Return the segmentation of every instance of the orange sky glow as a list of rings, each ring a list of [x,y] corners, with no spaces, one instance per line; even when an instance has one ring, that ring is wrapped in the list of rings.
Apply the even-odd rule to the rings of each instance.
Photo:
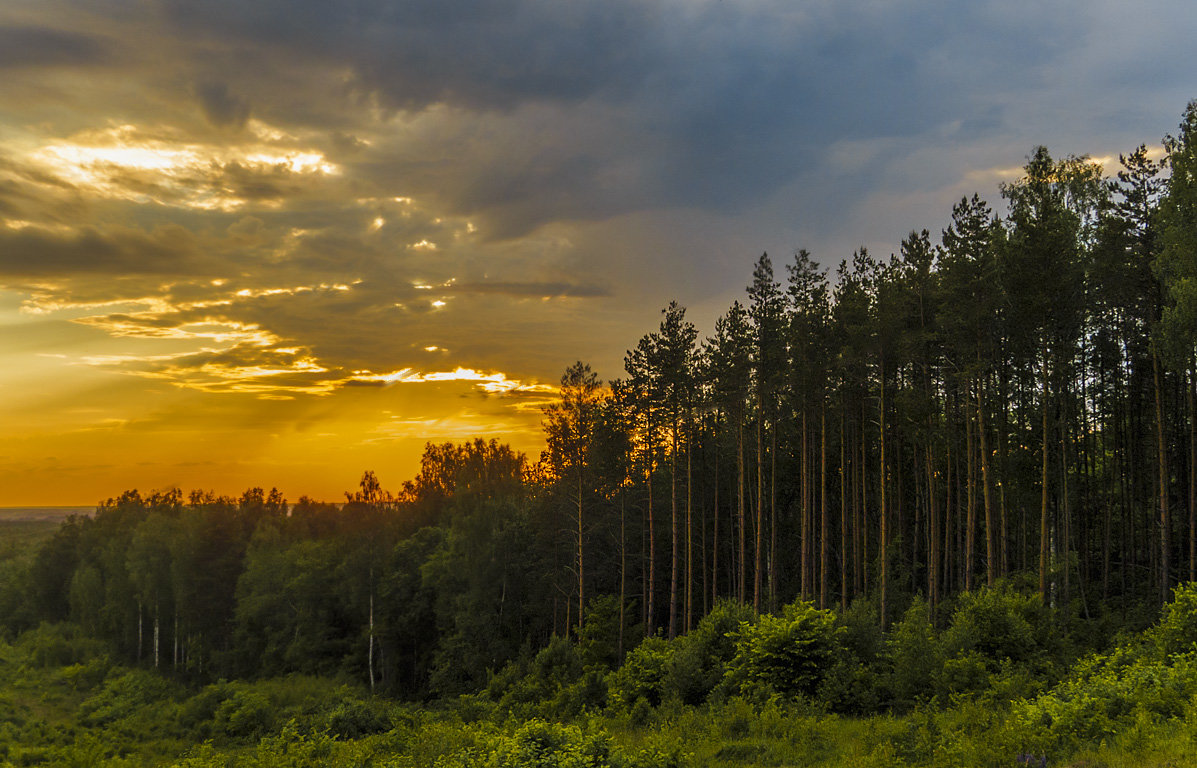
[[[405,1],[320,2],[143,0],[135,3],[40,0],[0,4],[0,506],[91,505],[127,490],[203,489],[231,495],[259,486],[336,502],[370,469],[393,491],[415,475],[424,443],[495,437],[536,459],[542,446],[541,412],[566,366],[582,359],[606,382],[621,375],[624,354],[676,298],[703,335],[744,289],[763,250],[779,265],[802,247],[829,270],[863,245],[882,258],[913,228],[940,231],[957,199],[975,192],[1000,206],[999,182],[1013,178],[1032,147],[1111,158],[1161,139],[1194,93],[1186,73],[1196,70],[1195,7],[1174,2],[1037,4],[901,2],[780,3],[762,0]]]

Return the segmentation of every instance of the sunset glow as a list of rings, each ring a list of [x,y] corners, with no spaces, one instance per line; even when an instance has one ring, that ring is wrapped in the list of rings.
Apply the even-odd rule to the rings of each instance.
[[[0,9],[0,207],[0,504],[91,504],[128,488],[211,488],[222,494],[274,484],[288,496],[339,499],[368,468],[394,488],[413,474],[424,443],[493,435],[536,458],[543,444],[540,412],[568,364],[587,360],[604,382],[622,376],[623,356],[672,298],[687,306],[703,334],[746,283],[752,258],[807,248],[829,269],[862,245],[888,255],[912,225],[939,231],[954,200],[1015,178],[1021,157],[1038,142],[1110,160],[1147,139],[1156,158],[1192,83],[1129,84],[1110,71],[1156,71],[1159,51],[1171,51],[1170,71],[1192,71],[1186,24],[1144,26],[1155,14],[1103,6],[1044,11],[1032,24],[1016,9],[989,2],[950,14],[930,3],[826,5],[794,12],[756,1],[518,5],[497,25],[476,23],[497,11],[487,3],[444,15],[368,2],[352,14],[332,3],[299,14],[287,3],[217,3],[201,12],[164,0],[132,8],[49,0]],[[1090,66],[1096,50],[1116,70]]]

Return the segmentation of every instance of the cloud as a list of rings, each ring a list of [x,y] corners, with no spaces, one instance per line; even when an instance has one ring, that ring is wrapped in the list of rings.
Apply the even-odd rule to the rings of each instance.
[[[220,472],[241,478],[270,453],[307,483],[318,463],[374,460],[381,447],[406,440],[416,456],[424,438],[510,428],[534,443],[543,384],[580,356],[607,377],[619,372],[623,351],[659,322],[658,309],[678,297],[704,330],[748,284],[752,260],[767,249],[777,265],[800,246],[832,265],[862,243],[884,256],[910,228],[941,229],[955,200],[976,190],[994,203],[998,183],[1038,143],[1054,151],[1115,156],[1172,129],[1191,92],[1197,5],[1171,0],[1064,2],[908,0],[575,0],[359,0],[89,2],[45,0],[0,7],[0,310],[8,343],[0,382],[9,398],[4,423],[71,425],[128,423],[105,438],[137,432],[120,463],[136,467],[145,445],[169,446],[175,464],[237,446]],[[41,433],[21,455],[67,455],[50,435]],[[238,425],[235,437],[208,437],[214,421]],[[84,440],[73,455],[110,447]],[[81,403],[100,411],[82,416],[65,407]]]
[[[496,294],[518,297],[554,298],[559,297],[592,298],[611,296],[610,289],[596,285],[573,284],[558,282],[479,282],[477,283],[453,283],[445,288],[446,293],[463,293]]]
[[[226,83],[206,82],[195,85],[196,95],[206,116],[211,123],[219,127],[230,127],[241,128],[245,126],[250,116],[250,107],[247,101],[231,93]]]
[[[733,212],[747,210],[809,169],[832,140],[913,135],[956,120],[994,120],[1004,93],[990,84],[999,71],[1008,90],[1024,87],[1083,40],[1085,26],[1068,6],[1025,14],[1026,2],[1009,11],[990,4],[948,7],[936,0],[890,4],[859,0],[847,3],[696,0],[642,3],[625,0],[567,3],[538,0],[477,0],[448,9],[439,3],[363,1],[349,11],[337,3],[217,2],[214,10],[168,0],[161,5],[179,37],[236,50],[263,48],[271,57],[346,73],[337,91],[310,91],[312,102],[329,102],[355,93],[363,106],[392,111],[375,129],[381,147],[394,147],[395,163],[376,155],[373,174],[409,178],[454,213],[485,217],[487,236],[515,239],[554,219],[602,219],[644,208],[686,206]]]
[[[35,225],[0,229],[0,277],[37,278],[68,275],[127,274],[131,273],[169,275],[204,273],[203,260],[190,233],[181,227],[163,226],[149,232],[116,226],[108,227],[102,231],[92,227],[76,230],[39,227]]]
[[[0,70],[66,66],[83,66],[105,63],[111,59],[109,42],[94,36],[66,31],[46,26],[22,25],[1,25],[0,30]]]

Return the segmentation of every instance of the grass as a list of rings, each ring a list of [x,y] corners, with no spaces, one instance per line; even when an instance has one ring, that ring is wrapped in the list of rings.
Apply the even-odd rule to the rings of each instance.
[[[550,731],[610,738],[611,762],[581,763],[563,753],[529,763],[513,748],[530,725],[477,696],[423,706],[372,699],[363,688],[340,680],[303,676],[215,684],[199,688],[165,682],[148,672],[110,664],[101,655],[67,667],[37,666],[29,641],[0,644],[0,767],[41,765],[113,768],[171,765],[193,768],[321,765],[394,767],[486,765],[504,768],[624,765],[628,768],[742,768],[800,766],[818,768],[1012,768],[1027,736],[1016,715],[1028,705],[965,697],[901,714],[852,717],[829,714],[816,705],[773,698],[754,703],[738,698],[699,707],[670,703],[634,715],[605,712],[582,714],[573,730],[544,725]],[[1176,768],[1197,765],[1197,694],[1184,701],[1170,718],[1150,709],[1151,689],[1143,689],[1136,709],[1102,740],[1057,740],[1047,751],[1051,768]],[[497,763],[494,750],[507,750]]]

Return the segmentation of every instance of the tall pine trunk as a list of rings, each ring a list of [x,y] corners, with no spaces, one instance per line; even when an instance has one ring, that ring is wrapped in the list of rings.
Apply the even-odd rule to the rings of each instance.
[[[579,637],[581,637],[584,617],[584,555],[583,530],[583,472],[581,463],[579,461],[577,483],[577,528],[576,532],[577,542],[578,610],[577,628]]]
[[[753,605],[755,611],[759,613],[760,609],[762,583],[763,501],[763,403],[759,403],[757,423],[757,448],[755,518],[755,541],[754,562]]]
[[[375,655],[374,610],[373,574],[371,568],[371,586],[369,598],[369,614],[368,637],[369,641],[368,654],[368,662],[370,690],[373,695],[375,688],[375,670],[374,659]]]
[[[737,591],[740,604],[744,604],[747,598],[746,567],[747,556],[746,531],[746,509],[745,500],[746,482],[744,460],[744,433],[742,419],[737,420],[737,497],[739,558],[737,576]]]
[[[968,418],[968,395],[965,391],[964,411],[967,458],[965,463],[967,471],[967,507],[965,511],[965,549],[960,560],[965,569],[965,592],[972,592],[973,576],[976,570],[973,560],[977,552],[977,469],[976,465],[977,449],[977,425],[976,420]]]
[[[687,420],[686,491],[687,495],[685,512],[686,544],[685,562],[686,566],[686,581],[684,599],[684,632],[690,632],[693,612],[693,593],[692,589],[694,581],[693,576],[692,555],[693,551],[692,514],[692,445],[688,416]]]
[[[655,603],[655,538],[653,486],[654,453],[651,435],[652,424],[650,420],[649,427],[647,479],[648,493],[647,515],[648,519],[648,571],[645,632],[647,636],[654,635],[656,628]]]
[[[804,403],[801,415],[801,448],[800,457],[801,463],[800,478],[801,482],[800,489],[801,502],[800,507],[800,594],[803,600],[810,598],[811,590],[808,580],[809,576],[809,561],[808,556],[810,536],[809,491],[809,476],[808,429],[806,409]]]
[[[771,448],[770,453],[770,498],[769,502],[770,530],[770,539],[768,559],[768,587],[770,612],[775,612],[777,608],[777,531],[776,486],[777,426],[775,418],[770,429]]]
[[[626,597],[626,549],[625,526],[625,482],[620,482],[620,537],[619,541],[620,559],[620,583],[618,645],[618,657],[623,658],[624,642],[624,631],[626,623],[625,617]]]
[[[828,607],[829,583],[829,528],[827,486],[827,445],[826,414],[826,401],[824,397],[821,406],[820,467],[820,567],[819,600],[818,605],[820,609]]]
[[[986,530],[987,574],[987,586],[994,586],[996,573],[997,545],[991,497],[990,468],[985,420],[984,379],[979,377],[977,388],[977,429],[979,436],[981,463],[981,478]]]
[[[673,639],[676,635],[676,622],[678,602],[678,577],[679,555],[677,494],[677,432],[678,426],[675,418],[672,424],[670,480],[671,502],[671,567],[670,600],[668,627],[668,638]]]
[[[716,415],[713,438],[715,458],[714,463],[713,531],[713,538],[711,552],[712,556],[710,590],[710,598],[712,607],[718,598],[719,533],[719,522],[720,518],[719,495],[720,486],[719,479],[720,457],[720,449],[718,437],[718,419]]]
[[[1041,489],[1041,496],[1039,550],[1039,587],[1041,598],[1045,605],[1049,602],[1048,581],[1049,520],[1048,511],[1048,442],[1049,384],[1046,342],[1042,346],[1043,372],[1042,407],[1042,433],[1041,456],[1042,464],[1040,481]]]
[[[1159,527],[1160,532],[1159,567],[1160,603],[1165,604],[1168,599],[1170,588],[1170,514],[1168,493],[1169,489],[1165,429],[1163,414],[1163,401],[1161,368],[1157,352],[1153,348],[1152,356],[1157,447]]]
[[[846,433],[845,427],[846,415],[846,408],[841,397],[840,428],[840,462],[839,460],[841,545],[840,572],[841,610],[847,611],[849,592],[849,555],[850,551],[847,500]]]
[[[1187,394],[1189,417],[1189,455],[1190,459],[1189,476],[1189,581],[1197,581],[1197,408],[1197,365],[1193,365],[1190,374],[1190,379]]]
[[[934,453],[929,430],[929,436],[926,448],[928,511],[928,533],[929,555],[927,583],[930,614],[933,621],[936,615],[939,601],[939,542],[940,534],[935,475]]]
[[[879,400],[880,434],[879,448],[880,452],[879,497],[880,510],[879,553],[880,572],[879,577],[879,599],[880,623],[883,630],[888,626],[888,580],[889,572],[888,563],[889,557],[888,546],[889,530],[887,500],[888,470],[886,452],[886,406],[885,365],[883,354],[880,363],[880,396]]]

